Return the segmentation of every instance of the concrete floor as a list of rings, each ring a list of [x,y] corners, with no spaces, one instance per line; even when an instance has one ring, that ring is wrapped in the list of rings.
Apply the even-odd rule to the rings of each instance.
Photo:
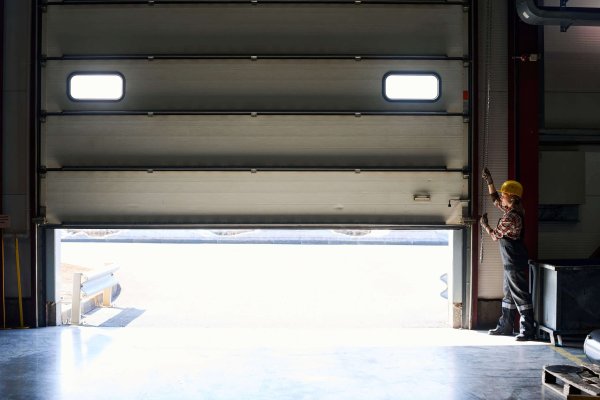
[[[124,328],[66,327],[0,331],[0,398],[5,400],[66,399],[220,399],[320,399],[366,400],[395,399],[561,399],[541,384],[542,367],[546,364],[574,364],[583,360],[581,350],[571,351],[536,342],[520,344],[509,337],[490,337],[483,332],[446,329],[337,329],[290,330],[282,329],[201,329],[133,327]]]

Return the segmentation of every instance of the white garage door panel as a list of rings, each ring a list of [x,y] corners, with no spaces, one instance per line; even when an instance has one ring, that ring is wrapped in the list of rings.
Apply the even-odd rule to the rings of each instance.
[[[50,6],[44,15],[47,41],[45,52],[49,57],[73,54],[115,55],[124,54],[224,54],[228,55],[243,54],[289,54],[400,55],[442,55],[461,57],[468,53],[463,40],[467,17],[462,5],[430,5],[318,4],[250,4],[244,4],[146,5]]]
[[[446,167],[452,169],[461,169],[468,164],[466,145],[468,129],[462,117],[412,116],[305,116],[195,115],[171,116],[157,115],[152,117],[140,116],[50,116],[42,126],[45,152],[42,157],[43,165],[53,169],[67,166],[102,167],[150,166],[159,167],[178,166],[197,167],[333,167],[337,166],[356,167]]]
[[[175,224],[230,223],[332,223],[365,223],[434,224],[457,223],[462,211],[461,204],[455,203],[449,208],[447,200],[461,198],[467,191],[466,182],[460,172],[274,172],[171,172],[157,171],[153,173],[141,172],[48,172],[44,181],[47,186],[48,222],[54,224],[99,223],[167,223]],[[431,196],[431,202],[414,201],[414,194]]]
[[[237,110],[296,110],[405,111],[429,111],[463,113],[464,68],[462,61],[448,61],[314,60],[243,60],[194,60],[60,61],[48,62],[44,70],[46,87],[46,110],[50,112],[69,110]],[[387,102],[382,94],[383,78],[390,71],[424,72],[433,71],[439,74],[442,83],[441,98],[435,102]],[[118,71],[125,76],[125,97],[119,102],[74,102],[67,98],[67,80],[69,75],[77,71]]]
[[[459,1],[353,2],[227,2],[223,1],[122,4],[117,0],[101,4],[90,1],[48,3],[42,15],[42,53],[48,57],[40,69],[42,86],[40,147],[41,171],[40,204],[49,223],[69,225],[152,224],[182,225],[253,224],[315,225],[354,224],[435,225],[458,224],[468,204],[468,181],[462,173],[469,170],[469,122],[462,119],[470,111],[463,92],[469,88],[469,7]],[[67,78],[74,72],[120,72],[125,78],[125,98],[116,102],[76,102],[67,96]],[[434,102],[389,102],[383,95],[383,76],[392,71],[412,73],[433,72],[441,77],[441,96]],[[414,195],[431,196],[429,201],[414,201]]]

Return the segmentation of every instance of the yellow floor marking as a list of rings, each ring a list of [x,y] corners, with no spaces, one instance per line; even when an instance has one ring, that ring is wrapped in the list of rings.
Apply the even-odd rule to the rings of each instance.
[[[573,354],[570,353],[562,348],[555,346],[551,346],[554,350],[564,357],[578,365],[581,365],[584,361],[583,357],[577,356]]]

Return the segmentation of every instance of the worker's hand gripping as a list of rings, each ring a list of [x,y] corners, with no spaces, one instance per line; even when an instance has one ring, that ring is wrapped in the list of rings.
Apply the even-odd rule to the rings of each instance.
[[[482,172],[482,179],[484,179],[488,185],[494,184],[493,183],[493,182],[491,174],[488,168],[486,167],[485,166]]]
[[[480,220],[480,224],[484,229],[489,226],[488,220],[487,213],[485,213],[481,216]]]
[[[487,213],[485,213],[481,216],[480,220],[480,224],[482,228],[486,233],[490,234],[491,230],[491,229],[489,226],[488,220]]]

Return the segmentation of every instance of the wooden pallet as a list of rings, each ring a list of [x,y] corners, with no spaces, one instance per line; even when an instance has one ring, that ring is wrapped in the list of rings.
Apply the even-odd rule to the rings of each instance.
[[[600,367],[593,365],[585,364],[581,366],[561,365],[547,365],[543,367],[542,384],[570,400],[589,398],[596,398],[600,399]]]

